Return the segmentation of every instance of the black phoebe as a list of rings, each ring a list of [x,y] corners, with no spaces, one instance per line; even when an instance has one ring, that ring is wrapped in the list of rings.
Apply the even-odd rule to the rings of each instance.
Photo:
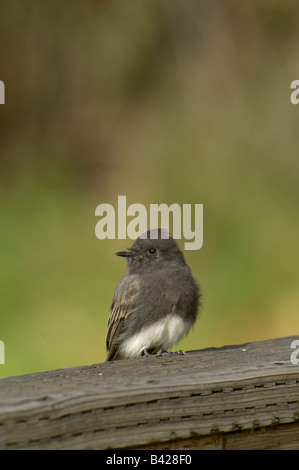
[[[186,265],[183,254],[176,243],[169,235],[167,239],[161,229],[149,230],[149,231],[137,239],[129,250],[115,253],[128,258],[128,272],[120,282],[115,290],[109,318],[106,342],[107,354],[107,361],[129,358],[135,358],[142,355],[151,355],[160,352],[165,353],[177,343],[187,334],[196,320],[199,305],[200,293],[199,287],[192,275],[190,268]],[[152,239],[155,230],[157,239]]]

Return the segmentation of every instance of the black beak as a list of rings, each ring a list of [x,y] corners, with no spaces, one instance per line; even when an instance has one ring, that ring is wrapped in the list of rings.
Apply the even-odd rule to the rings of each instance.
[[[129,249],[125,250],[127,251],[122,251],[115,253],[117,256],[127,257],[129,257],[133,256],[134,252],[133,250]]]

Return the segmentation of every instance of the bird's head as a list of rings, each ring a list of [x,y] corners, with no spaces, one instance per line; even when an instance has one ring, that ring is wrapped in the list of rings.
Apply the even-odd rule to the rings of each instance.
[[[129,272],[138,272],[145,269],[156,268],[161,268],[165,263],[176,264],[185,264],[184,256],[177,244],[169,234],[164,229],[154,229],[146,232],[137,239],[132,246],[132,247],[124,251],[117,252],[116,255],[120,256],[127,257]]]

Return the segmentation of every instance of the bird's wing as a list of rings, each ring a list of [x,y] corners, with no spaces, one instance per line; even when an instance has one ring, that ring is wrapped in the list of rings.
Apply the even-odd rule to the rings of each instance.
[[[107,356],[106,360],[109,361],[114,359],[118,351],[120,336],[124,327],[124,320],[134,311],[136,304],[135,305],[137,295],[140,290],[140,283],[137,276],[127,274],[118,285],[115,291],[111,307],[111,310],[107,326],[108,327],[107,332],[106,342]]]

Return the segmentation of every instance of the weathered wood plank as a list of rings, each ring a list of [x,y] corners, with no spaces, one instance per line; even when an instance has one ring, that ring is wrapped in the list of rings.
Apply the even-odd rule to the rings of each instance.
[[[129,449],[138,450],[228,450],[299,450],[299,423],[291,423],[248,430],[218,434],[213,434],[206,436],[199,436],[195,438],[190,438],[161,443],[157,442],[150,445],[131,447]]]
[[[291,343],[297,336],[226,347],[187,352],[184,356],[161,357],[119,361],[0,379],[0,448],[69,449],[150,448],[193,448],[268,448],[279,444],[282,448],[299,448],[298,440],[292,438],[299,434],[299,367],[291,363]],[[293,434],[289,430],[291,425]]]

